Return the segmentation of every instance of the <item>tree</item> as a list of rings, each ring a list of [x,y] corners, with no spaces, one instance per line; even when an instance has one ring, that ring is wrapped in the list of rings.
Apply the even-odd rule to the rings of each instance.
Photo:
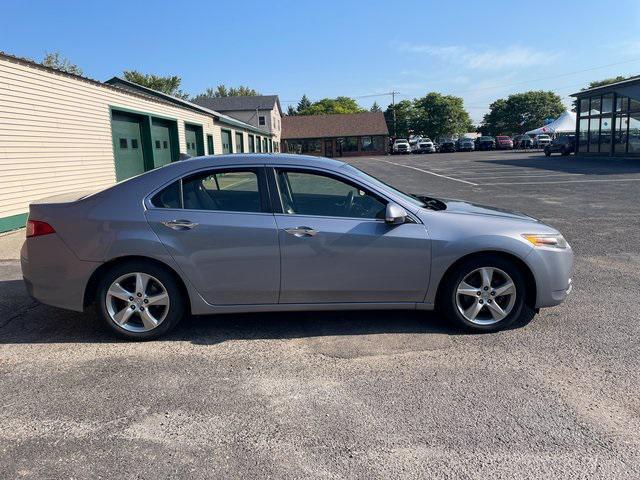
[[[306,110],[311,107],[312,103],[311,102],[306,95],[307,94],[303,94],[303,95],[297,106],[297,113],[299,113]]]
[[[241,85],[238,87],[234,87],[228,88],[222,84],[216,87],[215,89],[210,87],[208,88],[202,93],[194,97],[194,99],[209,98],[219,98],[223,97],[244,96],[254,96],[261,95],[256,90],[246,86]]]
[[[545,120],[549,118],[556,118],[564,112],[565,108],[560,97],[551,91],[530,91],[528,92],[511,95],[506,99],[499,99],[491,104],[489,113],[485,114],[481,127],[482,132],[491,135],[503,134],[512,135],[537,128],[544,124]]]
[[[69,73],[77,75],[82,75],[83,71],[76,65],[70,62],[70,60],[65,57],[61,56],[60,52],[54,52],[46,53],[41,63],[45,66]]]
[[[290,116],[294,116],[298,114],[297,113],[295,106],[294,108],[293,105],[289,105],[287,109],[286,115]]]
[[[609,78],[601,80],[595,81],[590,82],[588,86],[588,87],[583,88],[580,90],[586,90],[614,83],[628,79],[626,78],[628,77],[621,76],[617,76],[615,77]]]
[[[418,133],[431,136],[436,138],[456,136],[471,131],[473,127],[469,114],[464,108],[462,98],[450,95],[445,95],[435,92],[430,92],[426,96],[414,100],[414,116],[413,129]]]
[[[403,100],[393,105],[389,105],[384,113],[390,135],[403,138],[407,138],[409,135],[409,130],[413,129],[414,115],[414,103],[410,100]],[[395,126],[394,123],[394,110],[395,112]]]
[[[178,76],[160,76],[152,74],[144,74],[135,70],[123,71],[124,78],[129,81],[146,87],[155,90],[183,99],[188,99],[189,95],[181,90],[180,91],[181,78]]]
[[[326,98],[313,103],[309,107],[302,110],[298,109],[298,115],[311,115],[334,114],[343,114],[364,112],[365,110],[360,107],[354,99],[348,97],[340,96],[334,99]]]
[[[370,112],[382,112],[381,108],[380,107],[376,101],[374,101],[374,102],[370,108]]]

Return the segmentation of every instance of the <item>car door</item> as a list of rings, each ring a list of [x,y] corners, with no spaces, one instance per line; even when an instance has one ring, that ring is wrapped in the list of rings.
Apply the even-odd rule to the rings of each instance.
[[[280,255],[276,225],[269,206],[263,167],[239,167],[210,169],[187,176],[166,187],[151,198],[151,206],[146,213],[149,224],[187,277],[207,302],[214,304],[277,304],[280,279]]]
[[[270,170],[272,200],[282,212],[275,214],[281,249],[281,284],[280,303],[419,302],[423,300],[429,279],[430,257],[430,245],[425,227],[415,219],[399,225],[387,224],[384,219],[387,200],[356,182],[336,174],[315,169],[281,167]]]

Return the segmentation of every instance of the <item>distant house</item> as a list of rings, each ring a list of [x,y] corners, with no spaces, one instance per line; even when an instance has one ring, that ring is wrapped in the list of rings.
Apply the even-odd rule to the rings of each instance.
[[[262,151],[280,151],[280,144],[282,115],[282,111],[279,100],[278,95],[269,95],[265,96],[251,96],[213,97],[193,99],[195,103],[208,109],[223,113],[239,120],[270,132],[273,139],[273,148],[263,148]]]
[[[364,112],[362,113],[300,116],[283,116],[282,121],[282,132],[283,152],[325,156],[332,157],[366,155],[380,155],[386,153],[389,133],[383,112]]]

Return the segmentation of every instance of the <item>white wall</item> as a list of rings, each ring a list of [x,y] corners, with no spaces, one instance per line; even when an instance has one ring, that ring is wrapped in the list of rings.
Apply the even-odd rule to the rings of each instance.
[[[206,152],[206,134],[213,135],[215,154],[222,153],[220,124],[208,115],[134,95],[121,90],[36,67],[16,60],[0,57],[0,219],[27,212],[30,201],[55,194],[79,190],[105,188],[116,181],[110,118],[110,107],[127,109],[177,119],[180,151],[186,152],[184,121],[203,125]],[[240,128],[222,125],[234,132]],[[248,141],[245,134],[245,147]]]

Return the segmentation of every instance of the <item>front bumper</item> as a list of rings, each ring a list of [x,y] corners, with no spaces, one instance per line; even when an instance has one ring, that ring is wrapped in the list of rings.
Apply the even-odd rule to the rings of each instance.
[[[531,252],[525,259],[526,262],[530,267],[534,275],[536,283],[536,297],[535,308],[551,307],[559,304],[563,302],[571,291],[573,287],[572,279],[573,261],[573,252],[570,246],[565,249],[561,250],[546,248],[533,248]]]

